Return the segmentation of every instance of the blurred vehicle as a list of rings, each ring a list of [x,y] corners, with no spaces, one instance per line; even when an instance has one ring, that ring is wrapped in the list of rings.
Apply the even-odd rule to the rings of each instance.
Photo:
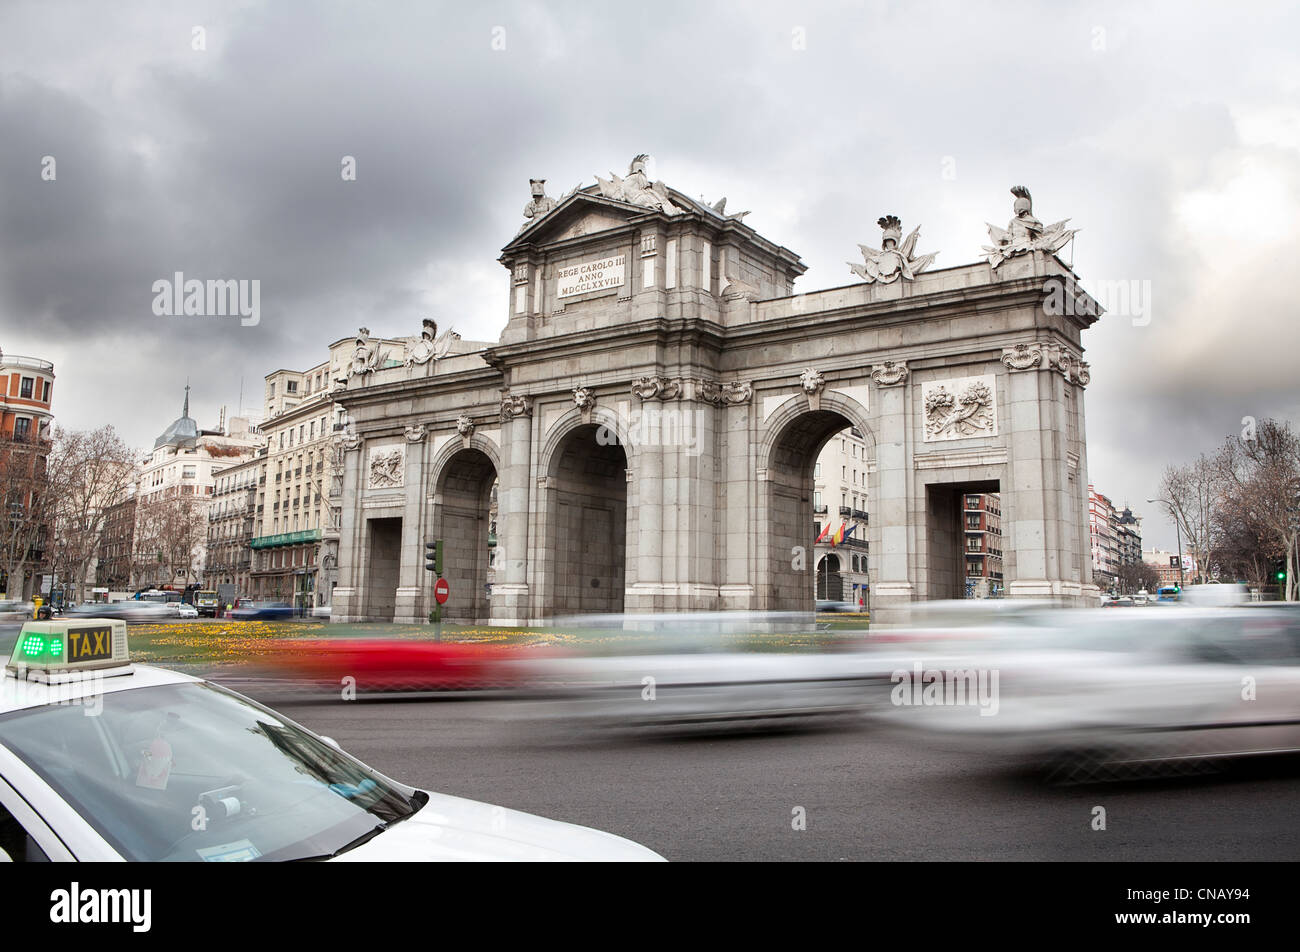
[[[294,613],[293,607],[288,603],[280,601],[255,601],[245,606],[236,608],[231,613],[232,618],[243,620],[282,620],[292,618]]]
[[[76,606],[64,613],[64,617],[81,619],[88,618],[122,619],[131,622],[157,622],[166,621],[176,618],[176,609],[166,604],[132,599],[108,604],[84,603]]]
[[[860,607],[855,603],[847,601],[825,600],[818,600],[815,607],[815,611],[819,613],[857,613],[861,611]]]
[[[11,821],[0,825],[0,861],[348,861],[518,860],[659,861],[663,857],[634,842],[608,833],[412,787],[386,777],[344,752],[338,744],[247,698],[185,674],[130,662],[126,624],[117,620],[101,627],[93,623],[27,623],[0,681],[0,802]]]
[[[218,594],[216,590],[200,590],[195,592],[193,606],[199,614],[208,617],[215,617],[220,607]]]
[[[159,603],[177,603],[182,601],[182,593],[178,591],[166,589],[151,589],[137,593],[136,600],[139,601]]]
[[[536,728],[579,737],[624,732],[720,732],[855,722],[865,710],[882,675],[874,657],[863,649],[864,635],[831,636],[818,632],[812,613],[710,612],[654,615],[581,616],[554,620],[554,626],[570,635],[568,654],[524,658],[512,663],[524,673],[520,679],[534,696],[534,706],[519,720]]]
[[[185,619],[192,619],[200,617],[200,612],[195,606],[183,603],[179,603],[175,609],[175,613],[177,617]]]
[[[971,672],[995,675],[991,710],[987,714],[966,703],[911,703],[906,693],[881,703],[876,712],[885,722],[926,733],[935,742],[1008,755],[1045,771],[1053,779],[1072,781],[1143,774],[1159,770],[1202,770],[1226,758],[1300,751],[1300,612],[1263,606],[1184,608],[1172,613],[1118,609],[1101,617],[1089,612],[1062,611],[1042,625],[1009,634],[998,642],[943,656],[917,654],[917,677],[940,685],[957,684]]]
[[[1180,589],[1176,586],[1162,586],[1157,591],[1157,602],[1175,602],[1180,600]]]
[[[1133,597],[1124,596],[1111,598],[1102,602],[1102,608],[1134,607],[1135,603]]]
[[[345,685],[360,696],[457,691],[517,689],[524,685],[525,670],[510,662],[521,658],[521,650],[502,646],[401,639],[359,639],[339,638],[276,641],[276,653],[255,666],[252,674],[273,683],[262,683],[259,691],[269,696],[299,698],[305,695],[341,699]]]
[[[332,614],[332,610],[331,606],[315,606],[311,612],[311,616],[317,618],[330,619]]]

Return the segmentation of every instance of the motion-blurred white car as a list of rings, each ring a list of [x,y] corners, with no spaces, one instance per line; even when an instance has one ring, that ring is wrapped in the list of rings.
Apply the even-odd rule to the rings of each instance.
[[[868,654],[845,646],[864,643],[866,632],[846,632],[833,649],[813,650],[822,639],[812,613],[741,612],[709,612],[653,615],[592,615],[556,620],[553,625],[571,635],[574,652],[566,657],[521,659],[511,682],[524,685],[539,699],[524,721],[531,726],[579,733],[727,731],[856,720],[870,702],[879,671]]]
[[[81,861],[464,860],[662,860],[655,852],[615,835],[407,786],[384,776],[342,751],[337,744],[242,696],[191,676],[129,662],[124,620],[79,620],[25,624],[0,683],[0,859]]]
[[[1076,780],[1140,773],[1155,765],[1196,770],[1224,758],[1300,751],[1300,611],[1260,606],[1210,609],[1179,607],[1160,612],[1135,608],[1055,613],[1043,626],[1013,630],[994,642],[945,653],[915,654],[922,682],[944,688],[971,673],[996,674],[996,709],[991,715],[937,692],[928,704],[922,696],[898,690],[876,710],[888,724],[921,731],[940,744],[1009,754],[1048,771],[1056,779]]]

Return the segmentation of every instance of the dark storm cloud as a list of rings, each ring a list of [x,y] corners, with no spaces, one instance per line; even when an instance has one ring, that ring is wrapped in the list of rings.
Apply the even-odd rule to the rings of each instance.
[[[494,259],[518,226],[530,176],[545,176],[553,196],[652,152],[657,175],[685,192],[753,211],[748,223],[810,264],[801,291],[849,283],[846,259],[879,235],[873,221],[888,211],[922,227],[922,250],[940,250],[940,267],[977,259],[986,228],[1010,218],[1010,184],[1030,184],[1039,218],[1083,227],[1073,253],[1084,282],[1149,281],[1151,322],[1111,313],[1085,336],[1094,375],[1088,395],[1091,479],[1120,502],[1146,499],[1163,465],[1216,445],[1246,415],[1295,414],[1293,304],[1277,273],[1294,262],[1300,147],[1295,13],[1262,6],[1247,17],[1215,8],[978,4],[422,4],[148,4],[17,4],[0,14],[0,347],[56,360],[60,420],[78,428],[111,421],[144,445],[175,415],[186,378],[193,383],[196,416],[211,425],[221,404],[257,406],[265,372],[319,362],[326,344],[365,324],[380,334],[412,334],[426,314],[474,339],[495,339],[505,319],[506,276]],[[262,323],[244,328],[233,318],[158,318],[151,313],[153,282],[181,270],[187,277],[260,279]],[[58,159],[57,182],[40,181],[43,155]],[[342,157],[356,158],[357,181],[341,180]],[[206,51],[191,49],[193,26],[206,29]]]

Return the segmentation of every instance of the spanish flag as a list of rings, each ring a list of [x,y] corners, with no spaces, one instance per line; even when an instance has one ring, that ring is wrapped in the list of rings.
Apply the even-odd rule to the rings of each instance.
[[[831,540],[831,546],[839,545],[845,537],[846,523],[842,522],[840,527],[836,531]]]

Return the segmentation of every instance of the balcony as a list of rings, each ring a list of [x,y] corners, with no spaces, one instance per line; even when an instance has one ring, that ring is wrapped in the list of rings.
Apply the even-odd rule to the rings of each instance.
[[[852,517],[863,522],[868,522],[868,514],[865,510],[853,509],[852,512]]]
[[[839,515],[847,517],[851,516],[853,511],[851,507],[847,506],[840,506],[839,509]]]
[[[823,504],[814,507],[814,513],[819,515],[828,513],[828,509],[827,505]]]
[[[0,356],[0,362],[6,367],[18,367],[53,373],[54,366],[52,362],[36,358],[13,355]]]

